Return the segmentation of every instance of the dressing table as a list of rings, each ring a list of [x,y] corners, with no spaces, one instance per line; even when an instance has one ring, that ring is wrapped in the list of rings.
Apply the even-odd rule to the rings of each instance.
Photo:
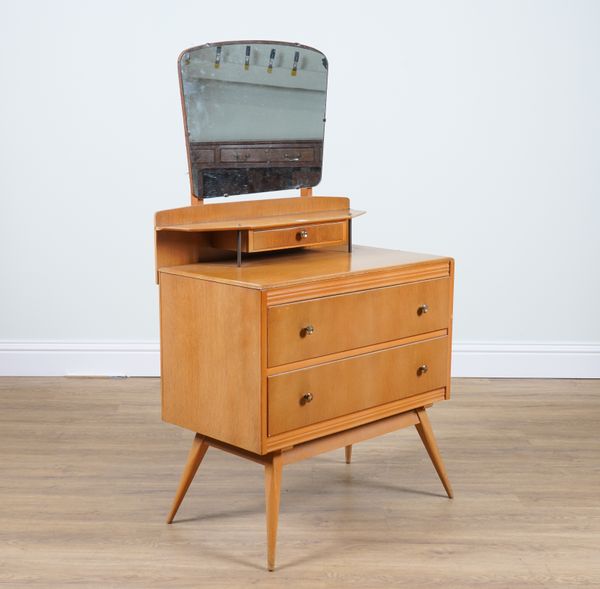
[[[450,498],[453,493],[425,410],[450,396],[450,368],[454,264],[451,258],[352,245],[352,220],[363,213],[351,209],[347,197],[314,197],[311,190],[321,178],[328,62],[322,52],[300,45],[257,40],[204,45],[184,51],[178,59],[192,198],[191,206],[157,212],[155,223],[157,279],[160,292],[162,420],[191,430],[195,435],[167,522],[171,523],[209,446],[264,465],[267,527],[267,568],[274,571],[282,466],[328,451],[345,448],[345,462],[351,463],[352,444],[414,425]],[[301,195],[294,197],[208,204],[206,198],[296,188]]]

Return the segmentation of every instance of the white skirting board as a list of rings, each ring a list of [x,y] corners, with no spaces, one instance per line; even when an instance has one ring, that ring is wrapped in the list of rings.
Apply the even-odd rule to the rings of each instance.
[[[0,342],[0,376],[160,376],[159,346],[158,342],[70,342],[66,341]],[[452,375],[456,377],[543,378],[600,378],[600,343],[560,343],[454,342]]]
[[[160,376],[159,342],[80,342],[58,341],[40,341],[38,342],[0,342],[0,376]]]
[[[545,378],[600,378],[600,343],[540,343],[476,342],[471,343],[455,342],[453,346],[452,377]]]

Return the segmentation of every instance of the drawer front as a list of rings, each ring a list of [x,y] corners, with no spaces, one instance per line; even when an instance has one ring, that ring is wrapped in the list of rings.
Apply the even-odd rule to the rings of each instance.
[[[287,148],[274,148],[270,149],[270,158],[272,162],[311,163],[315,161],[315,152],[314,148],[300,148],[291,147]]]
[[[268,435],[271,436],[372,407],[447,386],[448,370],[448,337],[440,338],[398,347],[269,377],[268,382]]]
[[[340,243],[345,241],[347,222],[342,220],[341,222],[327,223],[312,225],[289,227],[281,229],[272,229],[260,231],[254,231],[252,235],[252,245],[249,251],[264,251],[274,249],[280,249],[310,245]]]
[[[213,163],[215,160],[215,153],[213,149],[200,149],[196,148],[191,150],[190,155],[192,163]]]
[[[403,285],[375,289],[271,307],[268,311],[268,365],[274,366],[334,353],[447,328],[450,321],[449,294],[450,278],[443,278]]]
[[[234,163],[256,163],[269,161],[269,148],[221,148],[220,155],[221,162]]]

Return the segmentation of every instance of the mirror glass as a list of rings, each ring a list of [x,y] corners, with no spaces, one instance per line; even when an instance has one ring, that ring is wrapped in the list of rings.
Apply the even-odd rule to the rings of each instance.
[[[321,52],[303,45],[264,41],[237,41],[225,43],[204,45],[186,50],[180,55],[179,68],[192,190],[198,199],[315,186],[321,177],[327,80],[327,60]]]

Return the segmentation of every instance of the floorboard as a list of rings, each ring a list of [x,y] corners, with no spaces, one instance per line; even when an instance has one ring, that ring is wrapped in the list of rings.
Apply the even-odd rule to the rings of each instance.
[[[194,434],[161,422],[159,380],[151,379],[0,378],[0,587],[117,587],[300,588],[479,587],[600,587],[600,381],[459,379],[454,382],[453,401],[434,406],[429,413],[456,497],[448,500],[415,430],[410,428],[355,446],[351,465],[345,465],[343,449],[284,468],[276,572],[265,571],[266,542],[262,467],[210,448],[172,526],[164,524]]]

